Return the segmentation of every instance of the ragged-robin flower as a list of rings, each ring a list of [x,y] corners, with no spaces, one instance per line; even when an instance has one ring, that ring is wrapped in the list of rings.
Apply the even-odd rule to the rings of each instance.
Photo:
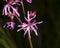
[[[4,6],[2,15],[8,15],[8,17],[11,13],[13,15],[11,16],[16,16],[20,17],[20,15],[17,10],[17,9],[12,6],[14,2],[12,1],[14,0],[10,0],[6,2],[8,3]],[[18,7],[17,6],[17,8],[18,8]]]
[[[26,0],[28,3],[32,3],[32,0]]]
[[[43,23],[43,21],[37,22],[35,20],[31,20],[34,19],[36,17],[36,13],[32,18],[30,15],[30,14],[33,15],[34,13],[35,12],[31,13],[33,14],[29,13],[29,10],[27,14],[28,14],[28,15],[27,19],[26,17],[24,17],[26,21],[27,22],[24,22],[20,25],[17,26],[21,28],[16,31],[18,32],[23,29],[24,31],[24,35],[26,35],[28,33],[29,38],[31,38],[30,32],[32,31],[30,30],[34,31],[35,35],[38,36],[37,30],[38,30],[37,26],[35,25]],[[30,19],[30,17],[31,17],[31,18]]]
[[[14,20],[14,16],[12,16],[10,17],[11,21],[10,22],[6,22],[6,24],[2,27],[4,28],[8,28],[12,30],[14,29],[15,25]]]
[[[15,0],[15,2],[20,2],[20,3],[24,1],[22,0]],[[32,3],[32,0],[26,0],[26,2],[31,3]]]
[[[8,28],[12,30],[14,29],[15,23],[11,21],[9,22],[8,22],[2,27],[4,28]]]

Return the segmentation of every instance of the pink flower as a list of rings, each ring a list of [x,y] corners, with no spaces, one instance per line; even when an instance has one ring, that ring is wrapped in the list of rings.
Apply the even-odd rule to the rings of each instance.
[[[13,30],[15,25],[15,23],[11,21],[12,22],[8,22],[2,27],[5,28],[6,27]]]
[[[26,36],[27,32],[30,39],[31,37],[30,33],[32,29],[34,31],[36,36],[38,36],[37,29],[39,28],[35,25],[43,23],[43,21],[37,22],[34,20],[32,23],[32,19],[33,19],[37,16],[36,15],[32,18],[31,19],[29,15],[29,10],[28,12],[28,18],[26,18],[24,19],[28,22],[27,23],[25,22],[21,24],[23,25],[19,25],[17,26],[21,28],[16,31],[18,32],[23,29],[25,31],[24,36],[25,34]]]
[[[32,3],[32,0],[26,0],[28,3]]]
[[[9,2],[4,6],[2,15],[7,15],[11,14],[12,16],[16,16],[20,17],[20,15],[17,10],[17,9],[12,6],[13,2],[11,1]]]
[[[15,2],[20,2],[20,3],[24,1],[22,0],[15,0]],[[32,0],[25,0],[29,3],[32,3]]]

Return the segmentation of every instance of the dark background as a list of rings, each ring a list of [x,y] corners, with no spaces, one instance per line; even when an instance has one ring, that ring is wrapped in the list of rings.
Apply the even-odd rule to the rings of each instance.
[[[37,21],[41,21],[42,19],[43,23],[39,25],[37,25],[39,29],[38,32],[39,36],[37,38],[34,33],[34,32],[31,33],[33,46],[35,48],[60,48],[60,0],[32,0],[34,1],[30,4],[28,3],[24,0],[25,9],[26,13],[29,9],[31,11],[32,9],[32,11],[36,10],[37,11],[37,15],[36,19]],[[0,48],[30,48],[30,46],[27,36],[25,38],[23,34],[24,33],[23,30],[17,33],[17,28],[18,30],[17,26],[19,23],[17,19],[16,18],[14,19],[16,23],[16,26],[14,30],[10,30],[5,28],[4,30],[3,26],[8,20],[9,22],[9,18],[6,16],[2,16],[2,10],[5,3],[5,2],[2,1],[4,0],[0,0]],[[20,12],[22,21],[24,21],[23,18],[22,8],[20,6],[19,11]]]

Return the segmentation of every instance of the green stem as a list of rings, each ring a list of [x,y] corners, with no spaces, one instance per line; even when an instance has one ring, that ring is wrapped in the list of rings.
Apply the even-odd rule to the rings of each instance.
[[[24,10],[23,0],[19,3],[21,3],[23,12],[24,14],[24,16],[26,16],[25,9]],[[16,15],[16,17],[21,24],[22,24],[22,22]]]
[[[19,19],[16,15],[16,17],[21,24],[22,24],[22,21],[20,19],[20,17]]]
[[[27,38],[29,39],[30,47],[33,48],[33,47],[32,43],[31,38]]]
[[[21,2],[22,7],[23,11],[25,17],[26,15],[24,5],[22,0]]]

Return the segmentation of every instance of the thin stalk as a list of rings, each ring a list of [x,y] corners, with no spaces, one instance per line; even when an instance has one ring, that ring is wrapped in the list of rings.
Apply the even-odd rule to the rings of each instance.
[[[16,17],[21,24],[22,24],[22,22],[16,15]]]
[[[31,38],[27,38],[29,39],[30,47],[33,48],[32,42]]]
[[[25,17],[26,15],[24,5],[22,0],[21,2],[22,8],[24,15]]]

